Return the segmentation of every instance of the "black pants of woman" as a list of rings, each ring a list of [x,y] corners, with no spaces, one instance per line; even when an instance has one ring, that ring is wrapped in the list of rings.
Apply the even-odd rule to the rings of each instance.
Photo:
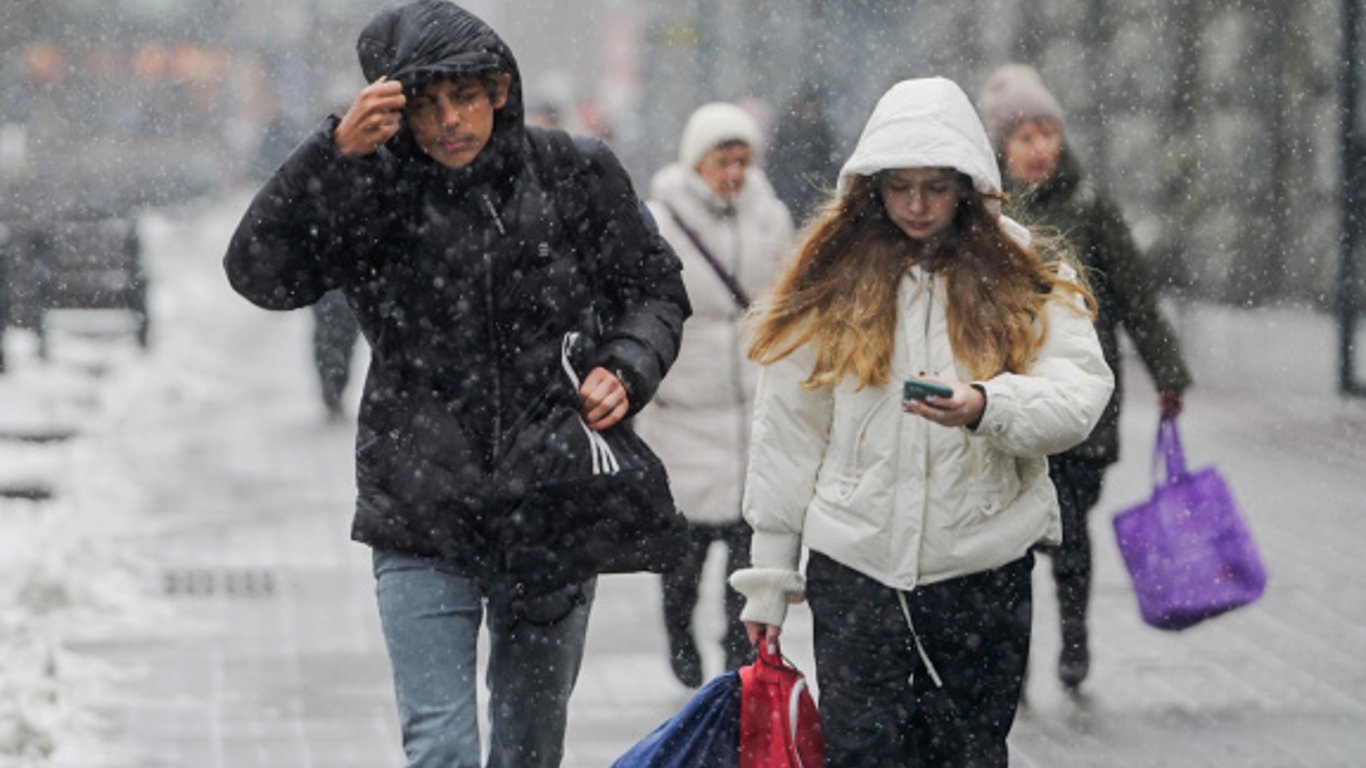
[[[1049,557],[1055,584],[1060,617],[1061,645],[1058,670],[1059,680],[1069,688],[1076,689],[1088,675],[1090,660],[1087,621],[1092,572],[1092,554],[1088,520],[1090,511],[1095,505],[1101,493],[1106,464],[1099,460],[1063,454],[1049,457],[1050,476],[1058,494],[1062,517],[1063,541],[1059,546],[1037,547],[1038,551]]]
[[[689,531],[689,546],[676,567],[662,576],[664,618],[669,641],[671,666],[679,680],[690,687],[699,687],[703,682],[700,658],[693,632],[692,616],[697,602],[701,574],[711,543],[718,540],[724,543],[727,551],[725,575],[749,566],[751,529],[744,521],[722,525],[691,525]],[[725,588],[726,629],[722,641],[727,671],[752,662],[753,653],[740,617],[745,598],[727,584]]]
[[[897,591],[814,551],[807,565],[807,596],[814,619],[814,649],[827,768],[996,768],[1008,765],[1007,739],[1018,705],[1030,640],[1032,554],[991,571],[924,586],[904,594],[911,621],[908,625]],[[936,682],[915,643],[916,635],[942,685]]]

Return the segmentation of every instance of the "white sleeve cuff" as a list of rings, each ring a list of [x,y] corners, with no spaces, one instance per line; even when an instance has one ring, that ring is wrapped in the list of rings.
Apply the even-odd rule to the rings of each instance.
[[[746,604],[741,614],[742,620],[780,627],[785,619],[788,603],[804,600],[804,577],[795,570],[768,568],[748,568],[737,571],[730,576],[729,585],[746,596]]]
[[[984,411],[975,430],[968,430],[969,434],[991,438],[1004,434],[1009,427],[1013,412],[1014,398],[1008,389],[993,380],[973,382],[981,385],[985,392],[986,402]]]
[[[751,547],[750,560],[753,566],[763,569],[779,569],[796,572],[800,559],[801,549],[801,535],[797,533],[775,532],[755,529],[751,537]]]

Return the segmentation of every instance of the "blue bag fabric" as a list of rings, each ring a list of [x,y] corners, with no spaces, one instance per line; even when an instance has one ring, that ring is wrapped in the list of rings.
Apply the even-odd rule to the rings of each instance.
[[[709,768],[737,768],[739,756],[739,733],[741,682],[739,673],[732,671],[715,677],[697,692],[681,710],[663,723],[614,762],[611,768],[692,768],[699,765]]]

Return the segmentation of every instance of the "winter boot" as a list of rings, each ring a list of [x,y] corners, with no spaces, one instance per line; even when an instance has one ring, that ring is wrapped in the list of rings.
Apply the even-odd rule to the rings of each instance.
[[[726,670],[735,670],[753,663],[755,659],[755,649],[750,643],[744,625],[737,619],[729,622],[725,635],[722,640],[722,645],[724,652]]]
[[[1090,662],[1088,643],[1087,620],[1090,587],[1089,569],[1079,570],[1056,575],[1062,645],[1059,656],[1058,677],[1065,688],[1075,692],[1088,675]]]
[[[1069,690],[1076,691],[1088,675],[1090,662],[1087,632],[1084,622],[1078,621],[1064,621],[1062,628],[1062,646],[1059,657],[1058,674],[1061,683]]]

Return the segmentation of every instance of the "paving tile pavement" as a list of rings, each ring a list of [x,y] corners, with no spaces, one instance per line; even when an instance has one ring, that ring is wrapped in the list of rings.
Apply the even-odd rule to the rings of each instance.
[[[327,424],[313,395],[304,313],[272,314],[241,307],[215,283],[224,223],[214,218],[197,251],[160,264],[200,299],[176,305],[185,322],[204,338],[167,388],[197,396],[163,399],[125,423],[140,436],[124,461],[147,490],[147,515],[161,524],[143,548],[161,565],[156,590],[180,617],[176,628],[152,639],[135,637],[89,649],[130,669],[131,677],[103,706],[112,750],[139,766],[336,768],[403,764],[365,549],[349,541],[352,422]],[[1051,589],[1042,567],[1036,573],[1035,653],[1027,703],[1011,737],[1013,766],[1357,766],[1366,764],[1366,600],[1359,544],[1366,536],[1366,410],[1326,394],[1288,398],[1213,380],[1190,394],[1183,428],[1192,464],[1217,463],[1227,476],[1262,549],[1272,580],[1262,603],[1182,633],[1161,633],[1141,625],[1109,531],[1111,513],[1146,496],[1156,399],[1141,375],[1131,375],[1123,461],[1111,470],[1104,498],[1092,519],[1097,561],[1093,614],[1094,666],[1081,697],[1066,697],[1052,678],[1057,643]],[[582,677],[573,699],[566,767],[601,768],[685,702],[690,692],[673,680],[666,663],[656,578],[633,575],[605,577],[600,585]],[[699,632],[720,636],[720,562],[711,559],[699,614]],[[810,615],[799,605],[787,630],[785,651],[810,672]],[[709,643],[704,649],[709,674],[720,671],[720,650]],[[1193,334],[1196,358],[1217,341]]]

